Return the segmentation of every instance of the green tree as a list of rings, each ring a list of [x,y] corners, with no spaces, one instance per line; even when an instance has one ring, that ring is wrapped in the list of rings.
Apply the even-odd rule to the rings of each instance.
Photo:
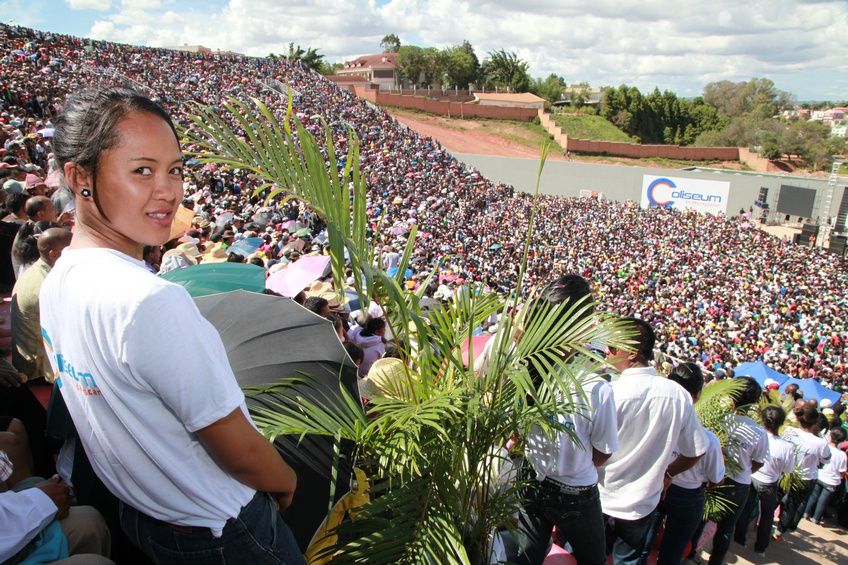
[[[561,100],[563,92],[566,86],[564,78],[558,75],[552,73],[546,79],[537,78],[533,81],[530,87],[530,91],[540,97],[545,99],[548,104],[552,104]]]
[[[516,92],[528,92],[531,82],[528,72],[529,67],[528,63],[519,58],[515,52],[508,52],[502,49],[501,50],[488,53],[488,57],[484,62],[481,68],[481,73],[485,85],[491,88],[496,87],[509,88]]]
[[[320,54],[317,49],[309,47],[305,49],[300,46],[293,43],[289,43],[288,48],[287,58],[292,61],[299,61],[309,68],[316,71],[321,71],[323,64],[324,55]]]
[[[397,53],[401,46],[401,42],[399,38],[396,34],[392,33],[384,36],[380,42],[380,46],[383,52],[393,52]]]
[[[418,84],[425,80],[423,77],[426,62],[423,49],[416,46],[403,45],[399,48],[397,59],[397,65],[398,75],[400,79],[408,81],[414,84]]]
[[[466,88],[477,80],[477,76],[479,72],[480,64],[472,46],[468,41],[464,41],[462,45],[452,47],[445,49],[446,80],[449,85],[459,88]]]
[[[447,65],[447,52],[433,47],[429,47],[422,50],[423,62],[423,82],[431,86],[444,84]]]

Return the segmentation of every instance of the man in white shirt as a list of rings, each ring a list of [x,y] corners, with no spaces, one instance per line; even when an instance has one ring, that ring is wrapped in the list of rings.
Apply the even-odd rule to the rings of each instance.
[[[518,540],[520,551],[515,561],[520,564],[537,565],[543,562],[550,546],[552,528],[555,524],[559,533],[570,545],[573,555],[580,564],[602,564],[606,562],[604,525],[597,483],[597,467],[603,464],[617,448],[617,423],[612,388],[596,374],[588,372],[578,360],[573,365],[575,376],[580,383],[582,394],[575,387],[563,393],[563,401],[573,404],[574,412],[559,416],[559,423],[572,434],[562,429],[551,439],[539,429],[531,430],[527,437],[526,458],[532,467],[531,483],[525,494],[526,502],[519,512]],[[542,300],[551,305],[577,301],[591,296],[588,283],[578,275],[566,275],[558,279],[545,290]],[[592,315],[590,308],[583,315]]]
[[[689,394],[677,384],[659,376],[649,364],[653,356],[656,335],[650,325],[643,320],[630,318],[623,320],[634,330],[635,351],[610,348],[607,361],[622,374],[612,385],[617,412],[619,449],[599,471],[599,488],[607,529],[607,550],[611,551],[616,565],[641,563],[646,556],[656,516],[656,509],[665,485],[676,475],[692,467],[707,451],[709,440],[697,419]],[[675,448],[681,455],[672,459]]]
[[[839,489],[848,469],[848,455],[836,447],[845,440],[846,434],[842,428],[834,428],[829,431],[829,449],[831,457],[818,472],[817,480],[806,506],[804,517],[816,524],[820,524],[829,500]]]

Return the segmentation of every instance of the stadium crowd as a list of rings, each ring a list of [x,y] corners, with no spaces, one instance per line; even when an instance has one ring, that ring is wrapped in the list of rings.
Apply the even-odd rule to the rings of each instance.
[[[126,84],[161,102],[184,126],[193,101],[220,107],[227,96],[260,98],[282,117],[289,87],[297,116],[309,131],[320,135],[325,118],[342,158],[350,127],[362,141],[362,166],[368,185],[367,213],[384,268],[395,269],[411,226],[419,229],[406,285],[411,290],[440,263],[440,271],[427,297],[444,301],[467,282],[478,282],[506,294],[514,289],[526,234],[532,230],[526,286],[542,286],[568,272],[543,295],[553,303],[593,295],[597,306],[625,316],[638,332],[637,351],[609,350],[604,354],[621,376],[610,385],[593,376],[586,402],[591,418],[573,417],[575,433],[595,450],[578,450],[568,433],[549,446],[541,435],[526,454],[540,485],[520,514],[519,562],[536,563],[547,553],[552,525],[560,526],[565,505],[580,504],[578,523],[563,524],[575,555],[584,562],[604,562],[609,542],[615,563],[641,563],[658,526],[658,509],[667,514],[666,543],[675,545],[660,551],[660,562],[679,562],[682,550],[699,537],[705,484],[726,480],[736,510],[717,524],[710,563],[721,564],[733,535],[743,545],[755,490],[763,511],[781,473],[792,470],[791,457],[769,467],[786,441],[811,454],[802,466],[803,495],[784,496],[775,539],[795,530],[803,515],[820,522],[831,494],[844,485],[844,403],[820,404],[798,397],[792,416],[798,425],[777,438],[784,414],[761,416],[766,429],[739,413],[726,451],[741,468],[725,472],[720,446],[698,423],[692,405],[705,381],[731,375],[738,363],[757,359],[798,378],[816,378],[828,387],[843,387],[848,333],[842,314],[848,298],[846,267],[823,253],[781,241],[757,229],[743,211],[732,217],[701,215],[600,200],[543,197],[532,227],[532,197],[491,182],[450,155],[436,142],[401,127],[387,113],[368,105],[294,62],[227,55],[202,55],[97,42],[6,26],[0,28],[0,159],[5,208],[0,233],[4,285],[14,286],[12,338],[14,368],[33,379],[53,379],[53,369],[38,352],[45,326],[59,326],[65,297],[46,276],[69,242],[75,204],[92,197],[88,186],[76,186],[76,199],[62,180],[54,124],[68,94],[90,85]],[[100,288],[122,286],[147,296],[164,284],[156,276],[146,289],[135,289],[120,276],[145,268],[159,274],[203,262],[252,262],[272,273],[302,257],[322,252],[327,236],[321,221],[299,203],[266,203],[252,196],[254,181],[242,172],[190,162],[173,174],[178,189],[182,173],[191,221],[164,248],[147,247],[132,271],[116,257],[91,261],[77,249],[56,269],[65,273],[73,260],[101,274]],[[40,504],[32,489],[44,491],[37,521],[14,523],[15,530],[39,529],[39,548],[53,544],[43,536],[58,520],[71,547],[59,546],[51,560],[80,553],[79,563],[107,563],[111,543],[102,517],[92,508],[72,506],[66,478],[27,482],[41,464],[20,447],[30,439],[18,420],[6,417],[0,423],[0,493],[13,486],[17,504]],[[380,308],[350,313],[320,281],[293,297],[305,307],[331,319],[362,376],[373,380],[375,368],[394,362]],[[280,472],[272,482],[239,479],[240,486],[225,472],[221,483],[244,499],[234,507],[267,518],[263,503],[285,508],[294,494],[293,482],[277,490]],[[87,396],[101,395],[92,375],[65,393],[77,428],[89,425]],[[133,539],[149,556],[173,538],[172,528],[197,529],[167,516],[158,522],[160,539]],[[673,358],[699,362],[679,364],[668,379],[658,379],[651,362],[655,349]],[[170,129],[151,132],[137,123],[139,137],[151,136],[158,151],[179,152]],[[208,476],[236,469],[198,449]],[[737,406],[756,404],[763,390],[749,377]],[[83,111],[63,113],[64,128],[94,127]],[[198,323],[170,341],[161,335],[145,336],[166,350],[205,325]],[[176,421],[174,433],[151,439],[156,444],[181,433],[199,445],[187,422]],[[39,291],[44,284],[52,311],[38,324]],[[223,369],[217,377],[236,404],[243,399]],[[762,520],[754,550],[764,552],[772,529]],[[0,365],[0,384],[13,389],[16,370]],[[124,120],[162,121],[151,107]],[[128,424],[116,420],[113,426],[94,426],[87,438]],[[670,526],[682,515],[692,525],[672,535]],[[196,349],[215,348],[216,336],[206,334]],[[270,447],[255,433],[269,460],[281,465]],[[146,354],[133,362],[144,368],[159,361]],[[129,505],[123,510],[139,522],[149,518]],[[96,96],[76,103],[90,109],[104,102]],[[81,513],[82,534],[74,535],[73,517]],[[91,352],[86,343],[68,344],[64,348]],[[179,465],[164,474],[187,479]],[[77,274],[79,289],[97,286]],[[10,556],[35,548],[7,547]],[[156,405],[166,420],[174,410]],[[128,126],[116,118],[112,131]],[[230,418],[222,411],[215,425]],[[217,444],[207,435],[204,447]],[[94,143],[80,137],[79,147]]]
[[[321,135],[320,115],[330,124],[342,160],[350,126],[362,141],[362,167],[369,185],[368,212],[374,223],[383,222],[384,243],[400,250],[410,224],[419,225],[413,267],[424,272],[443,257],[452,286],[466,280],[480,281],[506,293],[514,286],[532,202],[530,196],[491,182],[451,156],[433,140],[418,135],[395,122],[388,114],[363,102],[296,62],[225,55],[203,55],[93,41],[18,28],[2,27],[3,142],[7,163],[11,155],[42,178],[49,176],[49,138],[41,135],[67,93],[91,83],[125,83],[160,101],[184,123],[189,101],[219,106],[227,96],[260,98],[282,116],[286,97],[260,83],[271,78],[293,90],[295,112],[309,131]],[[848,334],[843,315],[848,293],[845,266],[819,250],[790,245],[752,228],[745,217],[710,217],[653,209],[645,211],[630,203],[540,197],[541,208],[534,225],[527,284],[533,285],[552,273],[578,272],[592,281],[604,306],[622,314],[642,316],[658,328],[660,348],[675,357],[697,360],[720,374],[741,362],[761,358],[777,369],[795,377],[816,377],[831,385],[841,383],[846,361],[845,344]],[[223,211],[250,218],[263,204],[249,197],[253,183],[242,172],[195,166],[187,168],[187,193],[193,198],[198,215],[214,222]],[[17,170],[23,183],[25,170]]]

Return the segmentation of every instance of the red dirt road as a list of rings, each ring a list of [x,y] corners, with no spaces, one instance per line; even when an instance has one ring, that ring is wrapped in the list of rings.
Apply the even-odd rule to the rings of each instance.
[[[464,153],[524,158],[539,158],[539,151],[522,145],[499,136],[472,129],[461,130],[439,125],[439,119],[427,118],[426,120],[416,119],[406,116],[393,115],[397,121],[422,135],[430,137],[436,140],[449,151]],[[560,159],[565,157],[553,150],[549,158]],[[469,121],[463,121],[463,125],[469,126]]]

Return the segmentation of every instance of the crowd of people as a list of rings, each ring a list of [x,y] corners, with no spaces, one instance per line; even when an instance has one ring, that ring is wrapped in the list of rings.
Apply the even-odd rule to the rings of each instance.
[[[36,174],[49,180],[49,126],[65,95],[86,84],[127,84],[162,102],[182,124],[194,101],[218,107],[230,96],[259,98],[281,116],[287,100],[283,93],[261,86],[271,78],[292,91],[296,115],[313,134],[323,135],[319,115],[329,123],[342,162],[350,127],[362,142],[361,165],[368,182],[368,214],[374,224],[381,222],[384,241],[399,250],[412,223],[420,229],[412,262],[414,271],[427,270],[442,258],[453,284],[476,280],[506,293],[514,289],[533,199],[509,187],[492,183],[445,151],[437,142],[406,129],[389,116],[295,62],[228,55],[206,55],[105,43],[5,26],[1,29],[4,155],[38,167]],[[606,307],[622,314],[644,317],[657,327],[660,347],[675,357],[697,359],[713,371],[728,372],[739,363],[760,358],[789,376],[819,378],[831,386],[842,384],[848,334],[842,315],[848,293],[845,265],[821,250],[804,248],[771,237],[754,228],[746,217],[719,217],[640,208],[632,203],[542,197],[533,230],[526,285],[536,285],[552,272],[578,272],[590,279]],[[186,186],[199,214],[213,223],[222,212],[243,215],[248,221],[263,205],[249,194],[256,183],[243,172],[212,167],[188,166]],[[20,169],[17,178],[25,183],[26,170]]]

